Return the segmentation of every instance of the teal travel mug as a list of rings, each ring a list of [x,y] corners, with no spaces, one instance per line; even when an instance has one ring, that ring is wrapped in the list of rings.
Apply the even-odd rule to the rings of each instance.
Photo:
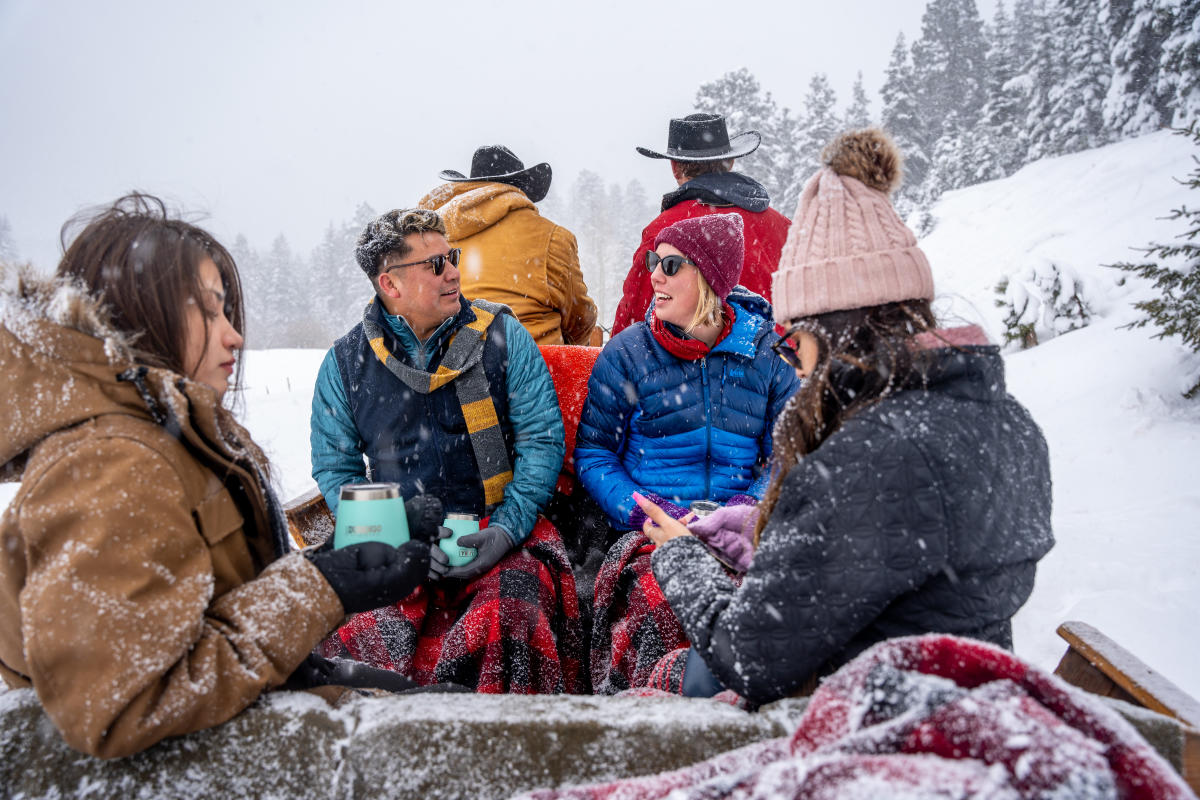
[[[463,547],[458,544],[458,540],[463,536],[479,532],[479,518],[476,514],[454,513],[448,513],[442,525],[452,531],[452,536],[439,540],[439,546],[448,557],[448,562],[451,567],[459,567],[470,563],[477,555],[477,548]]]
[[[341,487],[334,536],[334,548],[338,549],[354,544],[370,541],[375,541],[398,546],[410,540],[403,498],[397,483],[369,483],[365,484],[348,484]]]

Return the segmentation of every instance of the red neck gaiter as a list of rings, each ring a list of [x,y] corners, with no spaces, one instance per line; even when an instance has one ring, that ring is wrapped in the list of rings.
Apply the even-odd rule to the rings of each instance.
[[[657,316],[652,314],[651,331],[657,342],[673,355],[684,360],[698,360],[708,354],[711,348],[699,339],[682,338],[674,334]],[[722,306],[724,323],[723,328],[714,342],[714,346],[723,340],[730,332],[736,317],[733,308],[727,303],[722,302]]]

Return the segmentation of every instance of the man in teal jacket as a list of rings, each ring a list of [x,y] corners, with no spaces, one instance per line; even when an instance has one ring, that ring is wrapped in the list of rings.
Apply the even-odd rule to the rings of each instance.
[[[312,474],[335,515],[341,486],[367,480],[399,483],[404,498],[423,492],[439,497],[448,513],[470,513],[489,520],[484,528],[459,543],[477,550],[476,558],[464,566],[450,567],[439,547],[432,547],[431,575],[439,589],[425,594],[454,605],[453,614],[465,616],[483,584],[500,578],[508,560],[519,556],[552,493],[564,456],[564,428],[550,374],[532,338],[505,306],[461,297],[457,251],[448,247],[443,223],[435,212],[418,209],[392,211],[369,223],[357,243],[356,258],[376,290],[361,322],[335,343],[321,365],[314,393],[311,424]],[[355,649],[364,623],[352,621],[340,631],[340,654],[411,673],[414,642],[385,641],[389,656]],[[371,636],[387,638],[388,624],[368,625]],[[414,615],[398,607],[397,614],[412,624]],[[383,608],[371,613],[377,623],[389,613]],[[466,680],[461,672],[441,679]],[[541,602],[535,594],[526,600],[535,605]],[[409,674],[419,681],[433,675]]]

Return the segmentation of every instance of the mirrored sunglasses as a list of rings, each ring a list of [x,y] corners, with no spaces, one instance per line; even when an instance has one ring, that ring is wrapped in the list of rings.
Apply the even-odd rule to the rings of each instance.
[[[435,276],[439,276],[444,272],[447,262],[451,265],[457,267],[459,263],[461,250],[460,248],[452,248],[448,253],[436,255],[424,260],[393,265],[384,270],[389,272],[393,269],[405,267],[429,264]]]
[[[669,277],[676,275],[684,263],[694,265],[694,262],[682,255],[670,255],[663,257],[659,257],[654,251],[647,251],[645,260],[647,271],[653,273],[656,267],[661,264],[664,274]]]

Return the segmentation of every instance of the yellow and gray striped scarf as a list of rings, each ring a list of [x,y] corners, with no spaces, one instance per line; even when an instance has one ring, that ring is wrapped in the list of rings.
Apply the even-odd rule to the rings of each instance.
[[[419,370],[400,361],[387,348],[383,330],[372,317],[373,300],[367,307],[363,320],[364,332],[372,350],[389,371],[415,391],[428,394],[452,382],[464,416],[483,486],[486,504],[491,508],[502,501],[505,486],[512,480],[512,469],[482,361],[488,327],[504,313],[512,314],[506,306],[476,299],[470,304],[476,318],[453,333],[445,354],[436,371],[430,372]]]

